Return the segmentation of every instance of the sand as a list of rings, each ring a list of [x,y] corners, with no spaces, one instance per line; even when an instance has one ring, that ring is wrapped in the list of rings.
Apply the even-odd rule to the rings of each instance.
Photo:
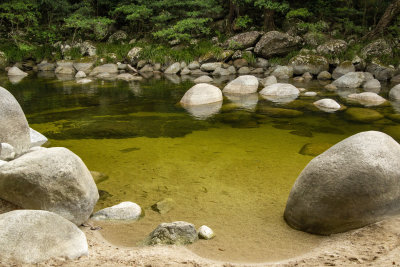
[[[400,266],[400,260],[398,256],[400,252],[400,215],[356,230],[334,235],[327,238],[316,248],[309,252],[298,257],[278,262],[260,263],[255,264],[249,263],[235,263],[214,261],[198,256],[185,247],[169,246],[144,247],[138,248],[115,246],[107,242],[101,235],[101,230],[92,230],[90,226],[80,227],[86,235],[89,246],[89,255],[75,260],[55,259],[35,265],[36,266],[144,266],[152,267],[165,266],[205,266],[210,267],[219,266],[223,267],[240,266],[350,266],[354,265],[365,266]],[[11,204],[0,200],[0,214],[18,208]],[[14,262],[4,262],[0,260],[0,266],[31,266]],[[96,222],[89,222],[92,226]]]

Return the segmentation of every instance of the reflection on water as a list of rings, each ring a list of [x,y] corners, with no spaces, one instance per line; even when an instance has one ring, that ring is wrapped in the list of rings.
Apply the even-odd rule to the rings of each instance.
[[[319,93],[317,98],[300,96],[296,101],[273,102],[254,95],[244,96],[226,96],[224,102],[208,108],[197,107],[186,110],[176,103],[193,84],[191,79],[172,76],[138,82],[98,81],[85,85],[77,85],[74,80],[60,80],[42,76],[33,78],[28,76],[17,84],[12,84],[5,76],[0,78],[0,85],[10,90],[22,106],[32,127],[49,137],[53,146],[65,146],[79,155],[91,170],[103,172],[110,178],[98,184],[102,197],[96,209],[117,204],[122,201],[133,201],[142,206],[147,214],[137,223],[120,225],[104,223],[101,233],[112,243],[128,246],[135,246],[160,223],[184,219],[199,226],[206,224],[216,231],[217,237],[209,241],[200,241],[188,247],[201,256],[232,261],[252,261],[257,262],[289,258],[308,251],[319,244],[323,238],[292,230],[283,221],[282,216],[288,194],[296,178],[312,157],[299,153],[306,144],[316,144],[312,147],[322,147],[326,144],[333,144],[355,133],[371,129],[384,131],[399,139],[400,108],[398,103],[372,108],[386,117],[371,123],[348,121],[344,110],[333,113],[324,113],[311,104],[317,100],[329,97],[348,107],[359,105],[346,100],[347,92],[340,90],[339,94],[325,91],[320,83],[313,82],[297,85]],[[161,215],[150,209],[151,205],[165,198],[172,198],[176,204],[169,213]],[[387,86],[382,89],[381,95],[387,98]]]

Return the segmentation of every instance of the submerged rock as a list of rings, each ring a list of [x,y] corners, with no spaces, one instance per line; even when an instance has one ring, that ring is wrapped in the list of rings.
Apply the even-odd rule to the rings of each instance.
[[[91,219],[100,221],[103,220],[114,220],[131,221],[135,221],[139,219],[142,213],[142,210],[140,206],[135,203],[131,202],[123,202],[119,204],[108,208],[103,209],[97,212],[92,215]]]
[[[215,234],[213,230],[207,226],[205,224],[198,229],[198,235],[200,239],[204,239],[207,240],[211,239],[215,237]]]
[[[365,106],[378,106],[384,104],[387,100],[375,93],[371,92],[365,92],[357,94],[352,94],[348,95],[348,98],[357,102]]]
[[[0,87],[0,143],[7,143],[14,147],[15,153],[18,155],[23,153],[27,151],[31,147],[30,130],[29,126],[24,113],[21,107],[13,95],[4,88]]]
[[[186,222],[180,221],[170,223],[162,223],[149,235],[145,241],[145,245],[184,245],[193,243],[198,240],[198,236],[194,225]]]
[[[170,198],[166,198],[158,202],[151,206],[152,210],[153,210],[161,214],[165,214],[172,210],[175,205],[175,204],[174,200]]]
[[[333,144],[327,143],[308,143],[303,146],[299,152],[300,154],[305,155],[313,156],[317,156],[321,154],[333,146]]]
[[[53,148],[47,149],[43,149],[27,153],[16,159],[0,166],[0,198],[4,199],[25,209],[30,209],[47,210],[56,213],[78,225],[86,221],[92,212],[95,205],[99,197],[97,188],[89,171],[80,158],[66,148]]]
[[[88,245],[85,235],[77,226],[60,216],[51,212],[35,210],[16,210],[0,215],[0,257],[3,263],[8,260],[19,263],[26,263],[33,264],[55,258],[63,257],[72,260],[88,254]]]
[[[234,80],[227,84],[223,90],[224,93],[231,94],[252,94],[257,92],[259,84],[258,80],[255,76],[249,75],[243,75],[245,76],[240,76]]]
[[[297,110],[280,108],[276,108],[260,106],[258,109],[258,111],[259,113],[267,115],[271,117],[275,117],[280,118],[280,117],[285,118],[291,118],[298,117],[303,115],[303,112]]]
[[[364,226],[381,220],[391,215],[400,214],[400,194],[397,189],[400,185],[400,145],[389,136],[380,132],[371,131],[357,134],[342,141],[312,160],[302,172],[296,181],[289,196],[284,215],[286,221],[292,228],[315,234],[327,235],[346,231]]]
[[[97,184],[109,179],[109,176],[106,174],[100,172],[94,171],[90,171],[91,175],[92,175],[93,179],[95,182]]]
[[[194,86],[185,93],[180,102],[183,105],[191,106],[196,105],[210,104],[211,103],[219,102],[223,101],[223,98],[221,90],[217,87],[209,84],[203,83],[201,83]]]
[[[345,114],[346,119],[357,122],[360,122],[367,123],[379,120],[383,118],[384,118],[384,116],[378,112],[374,110],[365,108],[350,108],[346,110]]]

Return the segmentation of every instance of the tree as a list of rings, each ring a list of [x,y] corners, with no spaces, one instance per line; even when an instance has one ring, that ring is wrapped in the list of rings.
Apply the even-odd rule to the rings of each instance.
[[[378,23],[375,28],[366,35],[365,34],[364,39],[372,39],[376,38],[384,32],[388,27],[395,17],[396,18],[400,13],[400,0],[395,0],[389,5]]]
[[[274,17],[275,13],[283,13],[289,9],[289,4],[285,2],[276,1],[272,0],[253,0],[254,2],[254,6],[255,6],[263,10],[263,14],[264,18],[263,27],[265,31],[275,30],[276,29]]]

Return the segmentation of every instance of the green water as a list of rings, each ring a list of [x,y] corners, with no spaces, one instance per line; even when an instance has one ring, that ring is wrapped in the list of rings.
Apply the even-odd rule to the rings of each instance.
[[[102,197],[96,206],[96,210],[125,201],[133,201],[142,206],[146,213],[144,218],[138,222],[130,224],[103,223],[102,235],[112,243],[123,246],[135,246],[160,223],[180,220],[192,222],[198,227],[204,224],[214,229],[218,237],[209,241],[201,241],[187,247],[198,254],[208,258],[241,262],[259,262],[285,259],[304,253],[321,244],[324,238],[307,234],[290,229],[283,220],[282,216],[290,189],[300,172],[313,157],[298,153],[306,143],[327,145],[334,144],[355,133],[367,130],[381,130],[389,133],[396,138],[400,137],[400,126],[395,104],[373,109],[384,115],[382,119],[368,123],[356,122],[347,116],[344,110],[332,114],[319,111],[311,105],[317,99],[302,97],[287,104],[277,104],[252,96],[240,101],[232,98],[226,99],[219,113],[206,118],[203,111],[195,117],[177,104],[187,89],[194,84],[189,80],[177,84],[166,79],[152,79],[134,83],[98,81],[87,85],[78,85],[73,81],[61,81],[50,78],[27,78],[14,85],[4,76],[0,81],[0,85],[11,91],[24,109],[31,127],[41,132],[49,138],[52,146],[61,146],[69,148],[83,159],[89,169],[107,174],[109,179],[98,184]],[[323,91],[322,85],[317,82],[295,85],[320,92],[318,98],[331,97],[349,107],[358,105],[346,101],[337,94]],[[172,198],[176,203],[169,213],[161,215],[151,210],[150,206],[165,198]],[[388,84],[381,95],[387,97]]]

